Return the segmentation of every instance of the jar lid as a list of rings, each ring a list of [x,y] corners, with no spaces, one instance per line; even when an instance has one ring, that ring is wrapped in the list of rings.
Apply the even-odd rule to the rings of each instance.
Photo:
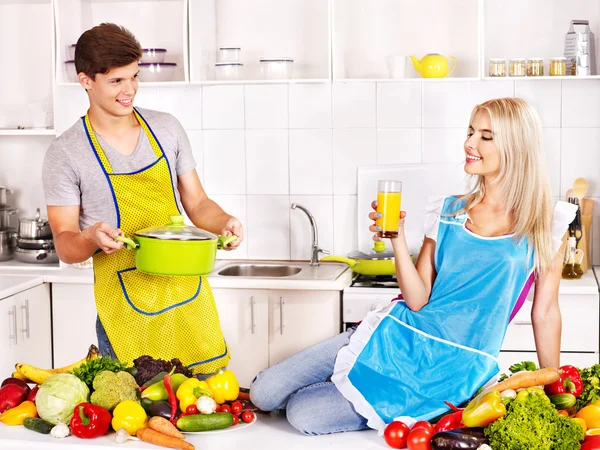
[[[181,215],[173,215],[169,217],[170,223],[166,225],[146,228],[135,232],[135,235],[140,236],[165,240],[212,240],[217,239],[217,236],[209,232],[193,226],[188,226],[184,224],[184,217]]]
[[[524,58],[512,58],[511,61],[526,61],[526,59]]]
[[[490,59],[490,62],[506,62],[506,59],[504,58],[494,58]]]
[[[534,57],[536,58],[530,58],[531,61],[543,61],[544,58],[538,57]]]
[[[568,59],[565,57],[554,57],[550,59],[554,61],[560,61]]]

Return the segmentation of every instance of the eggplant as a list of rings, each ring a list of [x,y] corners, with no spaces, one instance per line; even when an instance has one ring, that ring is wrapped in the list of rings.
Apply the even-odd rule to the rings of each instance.
[[[149,415],[153,417],[158,416],[163,417],[170,420],[171,412],[171,407],[168,401],[158,400],[160,401],[153,402],[149,409],[150,413]]]
[[[435,433],[431,441],[431,446],[432,450],[453,450],[460,449],[475,450],[483,444],[488,444],[488,439],[484,434],[484,428],[463,428]]]

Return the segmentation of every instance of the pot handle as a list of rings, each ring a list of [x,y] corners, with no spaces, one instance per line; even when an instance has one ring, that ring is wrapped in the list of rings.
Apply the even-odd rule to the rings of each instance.
[[[238,239],[239,238],[235,235],[230,235],[232,236],[218,236],[217,243],[217,247],[218,249],[222,249],[230,243]]]
[[[137,243],[130,238],[126,236],[117,236],[113,238],[115,239],[114,240],[119,242],[123,242],[128,250],[135,249],[140,246]]]
[[[319,260],[324,261],[331,261],[340,262],[348,264],[349,267],[352,268],[356,265],[358,261],[346,257],[338,256],[326,256],[322,258]]]

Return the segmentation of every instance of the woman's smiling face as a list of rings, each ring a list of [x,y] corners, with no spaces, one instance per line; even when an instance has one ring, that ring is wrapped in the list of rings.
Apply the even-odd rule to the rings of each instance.
[[[469,174],[489,177],[492,179],[498,175],[500,168],[500,157],[499,152],[494,142],[494,134],[491,125],[491,119],[488,112],[481,108],[475,115],[468,129],[468,135],[464,145],[465,157],[465,164],[464,168],[465,172]]]

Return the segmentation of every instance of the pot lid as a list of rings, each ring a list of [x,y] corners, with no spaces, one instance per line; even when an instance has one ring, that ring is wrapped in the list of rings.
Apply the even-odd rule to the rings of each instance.
[[[36,214],[35,218],[20,218],[19,221],[21,223],[34,223],[44,225],[48,223],[48,220],[45,218],[41,218],[40,215],[40,208],[36,208]]]
[[[375,260],[385,260],[394,259],[394,254],[393,250],[388,250],[384,242],[382,241],[376,241],[372,250],[370,250],[367,252],[363,252],[358,250],[353,252],[347,256],[352,259]]]
[[[163,226],[151,227],[140,230],[135,233],[135,235],[140,236],[165,240],[212,240],[217,239],[217,236],[209,232],[193,226],[188,226],[184,224],[184,216],[180,215],[171,215],[169,217],[170,223]]]

